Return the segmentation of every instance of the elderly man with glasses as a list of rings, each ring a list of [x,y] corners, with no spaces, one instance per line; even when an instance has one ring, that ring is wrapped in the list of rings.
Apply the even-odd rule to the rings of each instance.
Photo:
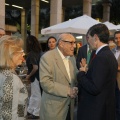
[[[77,87],[75,87],[76,83],[76,73],[78,72],[74,56],[74,49],[76,46],[75,38],[71,34],[67,33],[64,33],[59,36],[57,43],[57,48],[47,52],[41,57],[40,66],[40,82],[43,89],[43,93],[41,102],[40,119],[43,120],[73,120],[73,113],[74,103],[74,99],[77,95],[78,91]]]

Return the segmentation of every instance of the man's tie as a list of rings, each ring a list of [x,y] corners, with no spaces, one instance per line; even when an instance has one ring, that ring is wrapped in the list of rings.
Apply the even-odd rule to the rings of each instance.
[[[91,55],[91,51],[90,49],[87,53],[87,64],[89,64],[90,59]]]
[[[90,65],[91,63],[96,56],[96,53],[94,53],[90,61]]]

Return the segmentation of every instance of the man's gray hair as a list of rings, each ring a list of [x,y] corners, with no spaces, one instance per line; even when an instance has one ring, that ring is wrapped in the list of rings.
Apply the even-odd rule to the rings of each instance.
[[[60,40],[63,40],[64,35],[66,34],[70,34],[73,35],[70,33],[61,33],[60,35],[59,33],[59,37],[58,35],[56,46],[58,46]]]

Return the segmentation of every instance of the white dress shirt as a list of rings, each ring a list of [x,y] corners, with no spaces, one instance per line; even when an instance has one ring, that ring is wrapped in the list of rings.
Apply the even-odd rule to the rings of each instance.
[[[69,57],[71,56],[67,56],[65,57],[59,49],[57,46],[57,49],[62,59],[64,64],[69,77],[70,83],[71,81],[70,71],[69,62]]]

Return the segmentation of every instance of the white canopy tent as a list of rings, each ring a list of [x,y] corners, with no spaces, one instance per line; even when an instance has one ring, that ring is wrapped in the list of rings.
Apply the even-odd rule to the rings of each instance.
[[[96,24],[101,23],[96,20],[86,15],[82,15],[84,16],[78,17],[73,19],[59,24],[52,26],[49,27],[41,30],[41,34],[50,34],[61,33],[66,32],[75,33],[82,34],[86,34],[86,33],[90,27]]]
[[[116,28],[117,26],[112,23],[108,21],[107,21],[102,24],[105,24],[108,28],[110,30],[116,30]]]
[[[115,29],[120,30],[120,24],[115,27],[117,28]]]
[[[107,26],[110,32],[110,36],[113,36],[115,31],[117,30],[117,25],[115,25],[112,23],[108,21],[107,21],[102,24],[105,24]]]

